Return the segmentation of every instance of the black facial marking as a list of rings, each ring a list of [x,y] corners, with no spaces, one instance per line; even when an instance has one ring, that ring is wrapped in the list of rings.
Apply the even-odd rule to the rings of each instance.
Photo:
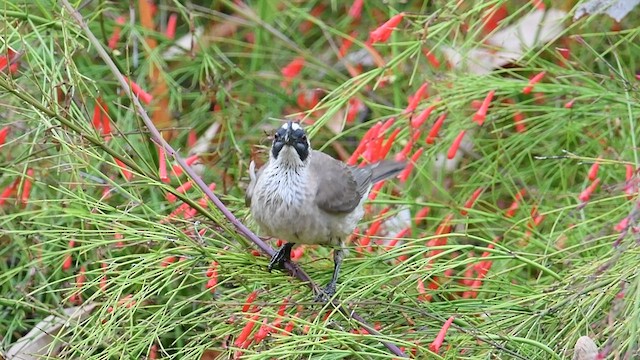
[[[291,121],[286,128],[281,127],[275,132],[272,148],[272,155],[277,159],[280,152],[284,146],[292,146],[296,151],[301,160],[305,161],[309,154],[309,145],[305,131],[301,128],[294,129]]]

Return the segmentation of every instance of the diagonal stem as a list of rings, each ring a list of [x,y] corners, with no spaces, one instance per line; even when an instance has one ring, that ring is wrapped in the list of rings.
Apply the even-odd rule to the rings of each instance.
[[[274,250],[257,236],[239,220],[233,214],[208,187],[204,182],[183,159],[164,139],[151,120],[136,96],[132,94],[129,84],[102,45],[89,28],[82,16],[67,0],[60,0],[63,5],[84,32],[90,42],[96,49],[100,57],[109,68],[118,81],[124,92],[129,94],[136,110],[150,132],[152,140],[163,147],[168,155],[172,156],[176,161],[222,213],[237,229],[241,234],[254,243],[264,252],[270,256],[274,255]],[[333,306],[337,308],[342,314],[357,321],[370,333],[377,336],[381,335],[360,316],[354,312],[350,311],[337,302],[332,302]],[[297,278],[310,286],[314,292],[319,291],[318,287],[306,273],[296,264],[285,262],[286,268]],[[386,341],[380,340],[382,344],[386,347],[396,356],[407,357],[396,345]]]

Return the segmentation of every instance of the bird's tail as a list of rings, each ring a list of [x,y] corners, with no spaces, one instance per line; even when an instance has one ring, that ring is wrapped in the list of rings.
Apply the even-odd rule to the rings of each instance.
[[[402,162],[391,160],[382,160],[382,161],[369,165],[372,171],[371,183],[373,184],[386,179],[394,176],[400,173],[406,166],[406,162]]]

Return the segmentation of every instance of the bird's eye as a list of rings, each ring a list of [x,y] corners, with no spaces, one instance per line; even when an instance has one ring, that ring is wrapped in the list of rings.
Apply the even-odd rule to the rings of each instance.
[[[280,138],[280,135],[277,133],[274,134],[274,139],[277,140]]]
[[[301,138],[301,142],[302,141],[306,142],[307,141],[307,137],[306,136],[302,136]]]

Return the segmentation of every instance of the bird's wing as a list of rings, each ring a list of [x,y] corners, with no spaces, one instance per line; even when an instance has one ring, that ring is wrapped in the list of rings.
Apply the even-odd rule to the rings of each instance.
[[[265,166],[259,169],[257,173],[255,171],[255,162],[251,161],[249,168],[249,172],[250,182],[246,190],[245,197],[245,202],[246,206],[251,206],[251,200],[253,195],[254,189],[258,179],[264,170]]]
[[[359,168],[351,167],[321,152],[313,151],[310,161],[310,169],[312,178],[317,182],[317,190],[315,200],[315,204],[321,209],[330,213],[349,213],[355,209],[365,195],[371,182],[372,171],[368,168]]]

